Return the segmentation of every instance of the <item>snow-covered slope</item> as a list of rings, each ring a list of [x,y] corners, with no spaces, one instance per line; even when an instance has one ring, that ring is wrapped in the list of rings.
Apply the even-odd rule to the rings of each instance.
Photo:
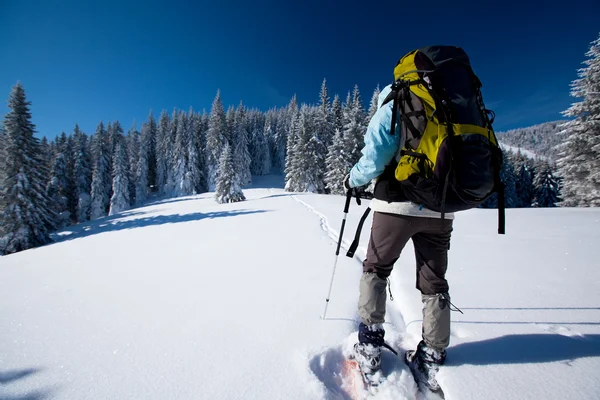
[[[163,201],[63,231],[58,243],[0,258],[0,399],[344,399],[348,388],[340,376],[344,349],[356,339],[358,282],[370,228],[367,222],[355,260],[340,255],[326,320],[321,319],[332,270],[344,199],[336,196],[285,193],[268,181],[245,191],[246,202],[218,205],[210,194]],[[595,248],[600,238],[600,209],[519,209],[507,211],[507,236],[497,236],[495,210],[473,210],[457,215],[450,254],[449,279],[453,301],[465,314],[453,313],[452,339],[447,364],[438,375],[447,399],[599,399],[600,395],[600,270]],[[393,302],[388,302],[387,339],[398,350],[415,346],[420,335],[420,302],[415,288],[413,251],[409,243],[392,276]],[[390,381],[377,398],[415,399],[415,387],[404,364],[387,351],[382,362]],[[348,244],[364,208],[352,203],[345,237]]]

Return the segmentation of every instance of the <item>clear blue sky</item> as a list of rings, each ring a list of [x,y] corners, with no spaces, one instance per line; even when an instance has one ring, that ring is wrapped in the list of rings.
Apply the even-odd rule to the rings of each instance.
[[[431,44],[451,44],[463,47],[470,56],[473,66],[483,83],[485,103],[498,113],[496,130],[519,127],[561,118],[560,114],[573,100],[569,95],[569,84],[574,79],[591,41],[597,38],[600,31],[600,0],[547,1],[531,6],[528,1],[431,1],[427,2],[389,1],[227,1],[56,1],[0,0],[0,115],[7,113],[6,103],[11,87],[20,79],[32,104],[32,113],[39,135],[54,136],[62,131],[71,132],[76,122],[86,133],[93,133],[99,121],[119,120],[126,130],[136,121],[140,124],[152,109],[156,115],[163,109],[209,109],[216,92],[220,87],[225,105],[237,105],[241,100],[248,106],[263,109],[285,105],[295,93],[301,102],[316,103],[323,78],[327,79],[330,93],[339,93],[343,100],[348,90],[358,84],[366,104],[376,86],[391,82],[393,68],[400,57],[412,49]]]

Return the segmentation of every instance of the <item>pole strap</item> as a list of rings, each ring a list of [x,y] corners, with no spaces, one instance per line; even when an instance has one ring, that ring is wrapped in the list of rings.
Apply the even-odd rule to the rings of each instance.
[[[346,256],[350,258],[353,258],[356,250],[357,250],[360,238],[361,233],[364,223],[368,216],[371,210],[368,206],[365,212],[361,218],[357,228],[354,239],[348,250]]]

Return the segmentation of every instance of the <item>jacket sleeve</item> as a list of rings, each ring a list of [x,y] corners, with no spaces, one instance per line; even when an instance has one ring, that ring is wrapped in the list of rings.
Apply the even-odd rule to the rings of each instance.
[[[349,183],[351,187],[356,187],[366,185],[373,179],[380,175],[395,156],[400,146],[401,136],[401,130],[398,123],[396,125],[396,131],[394,135],[390,134],[392,111],[392,102],[380,107],[370,121],[364,139],[365,146],[362,150],[362,156],[358,162],[350,171]]]

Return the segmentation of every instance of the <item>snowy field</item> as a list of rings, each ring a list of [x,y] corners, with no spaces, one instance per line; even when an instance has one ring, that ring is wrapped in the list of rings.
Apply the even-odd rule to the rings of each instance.
[[[358,283],[370,226],[367,221],[355,260],[340,256],[326,320],[320,320],[331,276],[344,201],[343,197],[285,193],[278,179],[267,177],[245,192],[247,202],[218,205],[209,194],[163,201],[63,231],[55,244],[0,258],[0,400],[94,399],[346,399],[350,390],[342,376],[343,352],[356,340]],[[448,400],[467,399],[600,399],[600,264],[597,247],[600,243],[600,209],[523,209],[507,211],[507,235],[497,235],[496,210],[473,210],[456,215],[448,275],[453,303],[465,313],[453,313],[452,337],[446,365],[440,370],[439,380]],[[388,301],[387,341],[400,351],[415,347],[420,335],[420,297],[415,288],[414,254],[410,242],[391,276],[393,301]],[[377,399],[416,399],[416,388],[406,366],[390,352],[384,352],[383,364],[388,380]],[[352,202],[345,238],[348,245],[367,202],[360,207]]]

